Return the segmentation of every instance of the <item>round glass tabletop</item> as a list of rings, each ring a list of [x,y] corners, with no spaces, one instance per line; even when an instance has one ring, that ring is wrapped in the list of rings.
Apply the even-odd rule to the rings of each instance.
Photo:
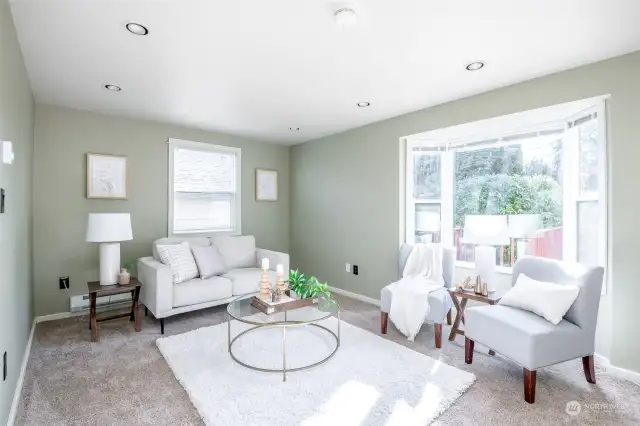
[[[290,326],[307,324],[319,321],[335,315],[339,312],[340,308],[339,302],[335,298],[322,296],[318,297],[318,303],[313,305],[272,314],[265,314],[251,304],[251,300],[254,294],[241,296],[228,304],[227,311],[230,317],[244,323],[256,325],[274,325]]]

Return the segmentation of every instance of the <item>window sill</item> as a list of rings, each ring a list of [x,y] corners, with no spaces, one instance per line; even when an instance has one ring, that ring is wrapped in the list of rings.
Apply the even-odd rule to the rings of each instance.
[[[475,263],[472,262],[460,261],[457,260],[455,264],[456,267],[468,269],[475,269]],[[513,269],[510,267],[506,267],[496,266],[496,267],[495,271],[498,273],[507,275],[511,275]]]

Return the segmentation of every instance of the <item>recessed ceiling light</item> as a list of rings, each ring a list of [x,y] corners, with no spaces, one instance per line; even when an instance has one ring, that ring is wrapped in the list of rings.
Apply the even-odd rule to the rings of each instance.
[[[344,7],[346,8],[341,8],[337,10],[334,14],[334,18],[338,26],[343,27],[349,27],[357,24],[358,18],[357,14],[353,9]]]
[[[108,84],[104,86],[107,90],[114,91],[120,91],[122,90],[121,87],[120,87],[116,85]]]
[[[301,129],[298,127],[290,127],[289,130],[292,131],[298,131]]]
[[[479,61],[470,63],[466,66],[466,70],[471,71],[475,71],[479,70],[484,67],[484,63]]]
[[[370,103],[368,102],[359,102],[358,101],[357,106],[362,108],[370,106]]]
[[[130,32],[136,35],[147,35],[149,31],[146,27],[140,24],[131,22],[133,23],[130,23],[126,24],[126,29]]]

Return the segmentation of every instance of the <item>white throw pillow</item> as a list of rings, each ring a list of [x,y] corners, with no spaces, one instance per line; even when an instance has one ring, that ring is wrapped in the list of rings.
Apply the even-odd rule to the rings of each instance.
[[[173,279],[174,283],[178,283],[198,277],[198,270],[188,242],[184,242],[180,244],[170,245],[158,245],[156,246],[158,254],[162,263],[170,266],[173,272]]]
[[[212,244],[217,247],[224,260],[225,265],[229,270],[241,268],[256,267],[256,248],[254,236],[222,236],[212,238]]]
[[[578,286],[574,285],[566,285],[540,281],[530,278],[523,274],[520,274],[513,288],[504,295],[499,302],[499,304],[518,308],[532,312],[544,318],[555,325],[559,324],[578,296],[580,290]]]
[[[226,267],[222,256],[217,248],[213,246],[190,246],[196,263],[201,279],[206,279],[216,275],[222,274],[226,272]]]

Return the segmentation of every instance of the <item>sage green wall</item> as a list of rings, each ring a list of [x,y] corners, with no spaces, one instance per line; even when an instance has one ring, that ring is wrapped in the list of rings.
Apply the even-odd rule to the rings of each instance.
[[[27,75],[7,0],[0,0],[0,140],[13,142],[15,159],[12,165],[0,164],[0,186],[6,190],[6,212],[0,215],[0,367],[2,355],[6,350],[8,358],[8,378],[0,383],[0,424],[5,424],[8,417],[33,319],[32,243],[33,151],[33,116],[34,104]]]
[[[640,205],[637,188],[640,181],[640,53],[636,53],[540,78],[376,123],[293,147],[291,156],[292,174],[292,216],[291,241],[292,265],[328,281],[334,286],[378,299],[380,288],[397,278],[396,262],[400,231],[399,206],[400,137],[430,130],[610,93],[609,116],[611,171],[610,237],[612,246],[612,278],[607,296],[603,297],[597,336],[597,352],[609,357],[614,365],[640,372],[640,338],[637,332],[640,315],[638,307],[638,245],[640,234],[637,218]],[[360,265],[360,275],[356,276],[344,273],[345,261]]]
[[[168,186],[168,137],[242,148],[242,233],[255,236],[259,247],[288,252],[289,236],[289,147],[211,132],[148,121],[133,120],[37,103],[35,118],[35,202],[34,236],[35,310],[37,316],[69,311],[69,298],[66,292],[58,288],[58,276],[70,276],[72,294],[86,294],[86,282],[98,279],[98,245],[84,242],[88,212],[131,212],[134,240],[121,243],[122,260],[150,255],[152,241],[167,235]],[[88,152],[124,155],[128,157],[129,187],[129,200],[99,200],[86,198],[86,156]],[[276,169],[279,173],[279,202],[256,202],[254,198],[255,168]]]

